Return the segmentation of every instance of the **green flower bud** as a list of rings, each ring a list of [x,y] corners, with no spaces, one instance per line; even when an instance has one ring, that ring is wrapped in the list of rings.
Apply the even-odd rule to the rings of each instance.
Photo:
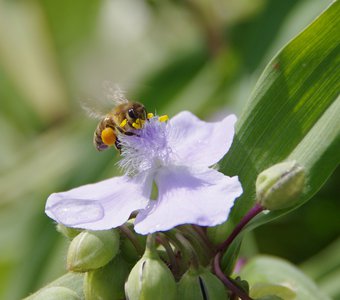
[[[228,295],[226,290],[223,284],[219,279],[206,269],[202,268],[195,270],[190,268],[182,277],[178,284],[178,299],[189,300],[202,300],[206,299],[209,300],[213,300],[228,299]]]
[[[71,239],[71,240],[77,236],[81,231],[81,230],[73,228],[67,227],[65,225],[61,224],[57,224],[56,228],[58,232],[59,232],[69,239]]]
[[[124,285],[129,273],[130,269],[128,263],[118,254],[111,262],[105,266],[96,270],[90,271],[86,273],[84,280],[84,292],[86,300],[120,300],[125,298]]]
[[[52,300],[66,300],[64,299],[71,300],[79,300],[81,299],[75,292],[68,288],[60,286],[56,286],[52,287],[44,288],[43,289],[26,299],[35,300],[47,300],[45,299]]]
[[[72,241],[68,250],[67,259],[67,268],[72,271],[77,272],[85,272],[91,270],[97,269],[105,265],[116,256],[119,249],[119,233],[115,230],[106,230],[104,231],[84,231],[77,235]]]
[[[152,299],[173,300],[177,299],[177,289],[175,280],[170,270],[161,260],[155,250],[147,248],[143,256],[132,269],[125,285],[125,289],[126,297],[130,300],[148,300]]]
[[[256,193],[258,202],[265,208],[271,210],[277,210],[290,207],[296,204],[304,187],[305,177],[304,169],[295,161],[290,161],[277,164],[265,170],[258,175],[256,182]]]

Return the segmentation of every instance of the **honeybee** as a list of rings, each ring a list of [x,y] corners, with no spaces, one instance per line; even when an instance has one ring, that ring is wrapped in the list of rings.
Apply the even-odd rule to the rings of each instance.
[[[120,152],[121,148],[120,143],[118,138],[118,134],[133,135],[136,129],[141,129],[144,123],[147,119],[148,114],[145,108],[141,103],[135,102],[131,102],[125,99],[121,103],[117,105],[105,116],[100,120],[94,133],[93,141],[95,146],[98,151],[102,151],[106,149],[111,146],[115,146],[116,149]]]
[[[81,101],[81,105],[84,110],[90,117],[100,120],[94,132],[93,141],[95,148],[99,151],[107,150],[110,146],[114,146],[121,153],[121,146],[118,137],[121,134],[128,135],[132,135],[136,134],[136,130],[141,129],[146,121],[155,116],[151,113],[147,113],[146,109],[141,103],[129,101],[125,96],[125,92],[117,85],[109,81],[103,81],[103,88],[105,96],[103,101],[100,101],[93,107],[90,102],[94,103],[91,99],[87,99],[87,101]],[[101,109],[98,110],[99,106],[104,106],[113,101],[113,108],[107,113],[102,113]]]

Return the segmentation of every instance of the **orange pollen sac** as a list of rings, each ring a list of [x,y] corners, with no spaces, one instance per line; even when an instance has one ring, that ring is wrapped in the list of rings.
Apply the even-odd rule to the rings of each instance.
[[[106,127],[101,133],[101,138],[104,144],[111,146],[115,144],[116,140],[116,135],[113,129],[109,127]]]

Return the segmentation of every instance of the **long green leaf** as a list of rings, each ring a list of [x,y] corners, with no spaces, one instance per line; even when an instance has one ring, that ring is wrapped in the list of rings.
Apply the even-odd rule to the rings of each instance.
[[[230,175],[239,175],[244,189],[244,194],[236,203],[228,221],[224,226],[230,229],[245,213],[253,204],[255,200],[255,183],[257,175],[263,170],[270,166],[283,160],[296,160],[306,169],[306,187],[303,192],[301,203],[308,200],[322,185],[340,161],[339,140],[340,124],[338,118],[340,114],[339,83],[340,74],[339,59],[340,3],[336,1],[309,26],[295,38],[286,45],[267,66],[257,84],[248,104],[237,124],[235,140],[230,151],[221,164],[221,170]],[[260,219],[257,224],[268,221],[288,211],[284,210],[269,214]]]
[[[272,293],[280,296],[284,299],[307,300],[317,300],[322,299],[327,300],[330,298],[322,292],[315,284],[315,283],[290,263],[278,258],[266,256],[258,256],[249,261],[241,271],[241,277],[249,282],[251,287],[250,291],[250,295],[257,293],[257,294],[264,293]]]

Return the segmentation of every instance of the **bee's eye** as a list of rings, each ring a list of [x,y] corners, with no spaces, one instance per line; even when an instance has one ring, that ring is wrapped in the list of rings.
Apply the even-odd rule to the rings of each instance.
[[[129,117],[133,118],[134,119],[138,118],[137,117],[135,114],[134,110],[132,108],[128,110],[128,113]]]

